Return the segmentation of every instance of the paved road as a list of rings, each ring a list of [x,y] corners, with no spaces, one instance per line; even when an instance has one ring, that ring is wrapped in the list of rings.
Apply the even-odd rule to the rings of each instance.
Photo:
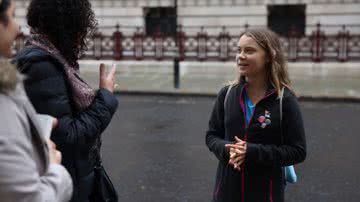
[[[209,152],[204,143],[205,132],[210,111],[212,107],[214,98],[164,97],[140,96],[119,96],[120,103],[119,108],[111,124],[104,134],[103,153],[105,164],[119,192],[121,202],[209,202],[214,184],[214,178],[217,162],[216,158]],[[360,149],[358,145],[360,141],[360,103],[339,103],[301,102],[306,127],[308,146],[308,157],[306,162],[296,167],[299,179],[299,184],[288,186],[287,195],[288,202],[352,202],[359,201],[360,195]]]

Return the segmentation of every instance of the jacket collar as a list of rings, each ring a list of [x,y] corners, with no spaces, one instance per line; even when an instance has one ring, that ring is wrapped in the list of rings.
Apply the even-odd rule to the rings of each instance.
[[[247,82],[245,77],[243,76],[240,77],[240,83],[239,81],[241,88],[241,92],[240,97],[241,97],[244,91],[243,92],[244,88],[248,85],[248,82]],[[266,91],[265,96],[266,97],[275,92],[275,87],[271,84],[269,84]]]
[[[14,90],[19,82],[21,81],[21,76],[19,75],[18,74],[16,69],[14,65],[13,65],[6,59],[0,59],[0,92],[2,93],[6,93],[6,94]]]

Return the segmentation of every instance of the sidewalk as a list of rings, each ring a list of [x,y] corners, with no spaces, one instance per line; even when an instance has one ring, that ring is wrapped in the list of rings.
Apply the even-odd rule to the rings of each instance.
[[[117,90],[124,93],[155,93],[162,94],[207,95],[211,96],[216,95],[219,90],[227,81],[232,80],[235,76],[235,67],[233,62],[184,62],[180,63],[180,88],[176,90],[173,86],[173,65],[172,61],[165,61],[161,62],[155,61],[122,61],[117,63],[117,78],[119,86]],[[310,63],[290,63],[289,68],[290,76],[292,80],[295,90],[300,97],[309,98],[332,99],[341,99],[360,100],[360,63]],[[110,67],[113,61],[104,61],[85,60],[80,61],[81,69],[81,73],[84,77],[94,88],[98,88],[98,67],[101,62],[106,64]]]

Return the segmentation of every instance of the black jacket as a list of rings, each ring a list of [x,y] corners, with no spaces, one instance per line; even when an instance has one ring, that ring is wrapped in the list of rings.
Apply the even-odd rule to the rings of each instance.
[[[96,140],[106,128],[109,124],[118,104],[116,97],[110,92],[104,89],[98,90],[95,98],[92,104],[86,109],[80,112],[76,110],[72,97],[72,92],[66,76],[63,65],[46,52],[39,48],[33,47],[27,47],[18,54],[15,60],[21,73],[25,74],[26,78],[24,82],[25,89],[30,100],[38,113],[51,115],[58,118],[58,125],[52,132],[51,139],[56,143],[57,147],[62,153],[63,158],[62,163],[68,170],[72,177],[74,185],[74,192],[72,201],[80,202],[87,201],[86,198],[92,190],[94,159],[90,158],[90,149],[93,147]]]
[[[232,88],[228,96],[226,106],[226,110],[224,113],[224,101],[228,86],[223,88],[219,93],[209,121],[209,126],[206,136],[206,143],[211,152],[213,152],[219,161],[213,198],[213,202],[280,202],[284,201],[284,187],[283,166],[296,164],[304,161],[306,154],[306,146],[303,122],[297,99],[288,89],[285,89],[283,101],[283,119],[282,128],[283,140],[280,134],[280,103],[275,89],[268,89],[267,95],[256,105],[253,116],[247,127],[245,123],[245,105],[243,101],[243,92],[246,84],[242,82]],[[235,142],[235,135],[241,139],[247,141],[247,149],[245,161],[240,172],[235,170],[228,164],[229,158],[229,149],[225,148],[225,144]],[[264,128],[262,128],[258,118],[265,115],[265,111],[269,111],[271,123]]]

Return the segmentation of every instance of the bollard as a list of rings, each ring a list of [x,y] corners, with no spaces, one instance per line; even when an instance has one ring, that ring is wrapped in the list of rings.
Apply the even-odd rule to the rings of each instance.
[[[179,89],[180,85],[180,74],[179,59],[180,58],[176,57],[174,59],[174,87],[175,89]]]

